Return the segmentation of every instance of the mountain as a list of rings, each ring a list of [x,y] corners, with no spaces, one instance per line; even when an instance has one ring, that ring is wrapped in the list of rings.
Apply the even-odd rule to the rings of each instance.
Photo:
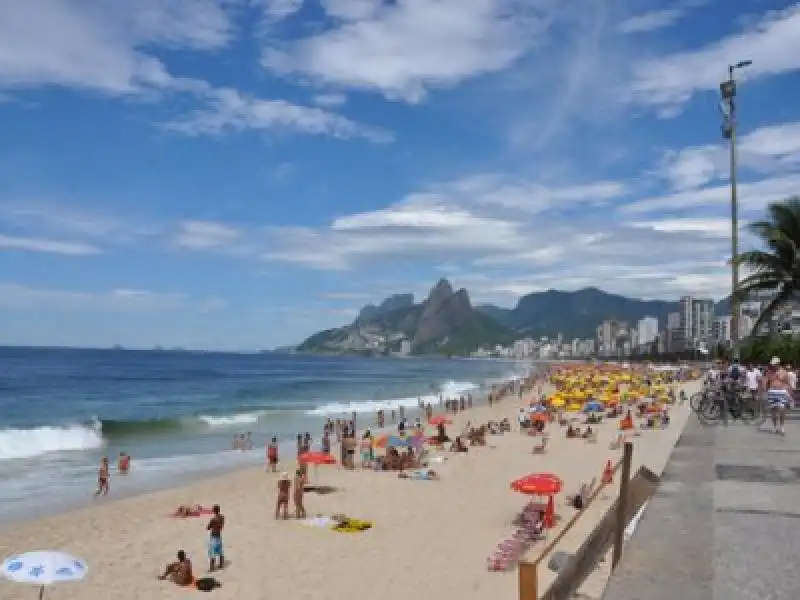
[[[366,322],[399,309],[410,307],[414,305],[414,295],[410,293],[394,294],[387,298],[379,305],[368,304],[363,307],[359,313],[356,322]]]
[[[611,319],[627,322],[634,326],[638,320],[646,316],[657,317],[662,327],[666,322],[668,313],[680,310],[680,303],[657,300],[642,300],[609,293],[592,287],[570,292],[552,290],[532,293],[522,297],[514,309],[505,309],[490,305],[482,305],[476,309],[505,326],[535,338],[544,336],[553,337],[560,332],[568,339],[575,338],[594,338],[598,326],[603,320]]]
[[[399,351],[404,340],[410,342],[412,354],[427,354],[466,355],[480,347],[490,347],[511,342],[516,336],[512,330],[472,307],[467,291],[463,288],[455,292],[448,280],[442,279],[431,290],[427,298],[419,304],[414,304],[412,294],[399,294],[389,297],[379,305],[366,305],[360,312],[353,324],[320,332],[311,336],[298,346],[297,351],[341,354],[352,353],[373,355]]]

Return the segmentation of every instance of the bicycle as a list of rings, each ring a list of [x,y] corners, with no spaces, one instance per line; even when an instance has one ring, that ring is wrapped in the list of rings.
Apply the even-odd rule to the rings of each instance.
[[[706,425],[716,425],[725,415],[726,409],[728,418],[734,421],[738,420],[745,424],[760,426],[766,421],[767,415],[764,405],[758,397],[753,397],[746,389],[728,384],[721,384],[692,396],[690,400],[690,405],[695,412],[700,422]]]

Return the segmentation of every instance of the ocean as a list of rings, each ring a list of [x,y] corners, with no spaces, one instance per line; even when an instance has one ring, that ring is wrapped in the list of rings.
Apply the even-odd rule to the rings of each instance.
[[[318,439],[325,418],[348,417],[354,411],[359,414],[359,427],[374,423],[377,409],[416,408],[420,397],[426,402],[469,393],[480,399],[492,383],[524,375],[531,370],[531,364],[508,360],[413,358],[380,359],[266,354],[198,353],[150,351],[18,348],[0,348],[0,522],[36,517],[86,504],[94,490],[97,466],[104,455],[113,463],[121,450],[133,456],[131,474],[116,478],[112,465],[111,495],[117,497],[182,484],[218,472],[263,463],[265,444],[272,435],[278,436],[284,457],[293,453],[295,434],[308,431]],[[250,431],[256,448],[250,452],[231,451],[232,436]]]

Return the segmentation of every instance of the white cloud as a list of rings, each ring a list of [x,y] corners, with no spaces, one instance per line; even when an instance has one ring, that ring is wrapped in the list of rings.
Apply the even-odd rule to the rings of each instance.
[[[410,102],[419,102],[430,88],[451,86],[478,75],[499,71],[511,65],[538,41],[550,23],[558,3],[553,0],[524,1],[520,0],[398,0],[392,4],[369,0],[327,0],[322,4],[337,21],[332,27],[303,39],[273,44],[264,51],[262,62],[265,67],[281,74],[296,74],[319,83],[380,92],[391,98],[401,98]]]
[[[469,257],[502,252],[523,241],[519,224],[499,218],[476,215],[463,208],[447,205],[434,198],[413,197],[383,210],[352,215],[334,220],[330,227],[317,229],[301,227],[272,229],[272,236],[275,247],[263,255],[264,260],[289,262],[323,270],[340,270],[376,260],[412,260],[438,255]]]
[[[234,227],[210,221],[185,221],[180,224],[179,230],[175,237],[175,244],[180,247],[193,250],[208,250],[228,247],[240,240],[241,232]]]
[[[61,255],[66,256],[87,256],[100,254],[102,251],[95,246],[83,242],[63,241],[47,239],[26,237],[10,236],[0,234],[0,251],[5,250],[12,250]]]
[[[0,307],[7,309],[33,310],[50,309],[83,311],[124,312],[142,312],[188,310],[204,312],[223,310],[227,304],[220,298],[208,298],[197,300],[180,293],[160,293],[147,290],[127,289],[123,288],[106,291],[91,292],[62,289],[32,287],[21,284],[0,282]]]
[[[635,68],[633,79],[628,90],[629,99],[643,105],[664,109],[667,116],[674,116],[680,107],[696,93],[718,91],[719,82],[727,78],[727,65],[743,60],[752,60],[753,64],[739,74],[743,80],[772,76],[800,69],[800,4],[794,4],[784,10],[771,12],[741,33],[733,34],[698,49],[679,52],[639,63]]]
[[[213,51],[227,46],[237,32],[232,18],[241,7],[248,4],[245,0],[140,0],[120,3],[115,0],[31,0],[27,2],[0,2],[0,89],[40,88],[53,85],[93,91],[115,96],[161,93],[188,93],[207,107],[167,123],[167,129],[191,135],[217,135],[227,131],[241,131],[246,129],[271,130],[348,138],[361,137],[376,141],[388,141],[391,136],[384,131],[359,125],[341,116],[317,108],[300,106],[280,99],[266,100],[248,97],[235,90],[215,88],[205,81],[174,75],[157,54],[157,50]],[[300,0],[254,0],[269,21],[280,20],[300,9]]]
[[[448,275],[471,290],[478,300],[512,298],[515,294],[546,288],[571,289],[592,285],[633,296],[676,297],[687,292],[725,294],[724,282],[725,262],[730,248],[727,234],[728,221],[722,218],[666,218],[660,216],[628,223],[615,217],[603,203],[587,202],[605,194],[609,197],[620,191],[611,183],[548,189],[545,200],[533,205],[520,202],[487,202],[485,198],[508,197],[503,191],[509,179],[499,176],[487,176],[443,184],[408,196],[400,202],[380,210],[338,217],[326,227],[314,228],[297,227],[271,231],[273,247],[263,256],[268,260],[287,262],[320,270],[367,269],[379,261],[384,272],[394,264],[447,265]],[[566,220],[560,210],[579,207],[583,208]],[[461,282],[464,270],[471,279],[469,284]],[[522,188],[537,188],[529,181]],[[400,283],[395,291],[409,289]]]
[[[166,129],[194,136],[201,135],[218,135],[231,131],[237,132],[247,130],[270,130],[291,132],[312,135],[327,135],[343,139],[362,138],[375,142],[383,143],[392,141],[391,134],[383,130],[358,124],[344,117],[319,108],[301,106],[281,100],[266,100],[248,97],[233,89],[219,89],[208,92],[209,108],[200,110],[165,124]]]
[[[303,5],[303,0],[250,0],[250,4],[260,10],[266,23],[269,24],[276,23],[290,17],[299,11]]]
[[[93,90],[114,95],[137,93],[147,89],[168,87],[176,83],[159,58],[147,52],[153,45],[196,50],[213,50],[228,44],[234,31],[227,9],[228,0],[142,0],[135,2],[68,0],[29,0],[25,2],[0,2],[0,87],[17,88],[54,85]]]
[[[774,173],[794,169],[800,166],[800,121],[762,127],[739,137],[737,148],[738,167],[762,173]],[[729,172],[729,151],[727,145],[720,142],[716,144],[688,147],[676,152],[672,151],[666,153],[659,174],[670,182],[675,189],[681,190],[693,189],[718,180],[727,179]]]
[[[102,212],[78,208],[57,202],[42,201],[35,199],[22,201],[8,201],[0,203],[0,222],[17,229],[39,236],[65,236],[82,238],[98,242],[121,244],[137,242],[144,238],[156,236],[159,232],[158,226],[129,215],[125,220]]]
[[[644,13],[628,18],[618,25],[618,29],[620,33],[628,34],[648,32],[672,26],[684,17],[685,11],[679,8],[656,10]]]
[[[690,232],[702,235],[727,238],[731,237],[731,223],[729,219],[717,218],[689,218],[668,218],[650,221],[631,222],[627,225],[631,227],[649,229],[656,231],[676,233]]]
[[[601,205],[607,201],[625,196],[629,193],[628,187],[624,182],[602,181],[558,187],[550,187],[534,181],[497,174],[466,177],[433,189],[446,195],[456,201],[467,199],[473,204],[485,206],[493,206],[514,209],[533,214],[539,213],[549,210],[557,210],[578,204]]]
[[[703,208],[713,208],[727,210],[729,206],[725,203],[730,201],[730,188],[727,184],[677,192],[660,196],[646,198],[617,207],[617,213],[624,214],[655,213],[664,211],[674,213],[678,211],[695,210]],[[797,194],[800,189],[800,174],[781,176],[753,182],[741,183],[737,186],[738,199],[741,207],[749,211],[761,211],[768,203],[778,201]]]
[[[325,94],[319,94],[313,97],[314,104],[324,107],[336,107],[344,105],[347,99],[345,95],[340,93],[329,93]]]

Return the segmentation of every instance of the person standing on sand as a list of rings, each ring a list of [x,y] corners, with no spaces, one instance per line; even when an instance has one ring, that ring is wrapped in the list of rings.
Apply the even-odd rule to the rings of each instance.
[[[270,472],[276,472],[278,463],[278,446],[277,439],[274,435],[267,447],[267,460],[268,466],[267,470]]]
[[[306,481],[306,477],[301,469],[297,469],[295,474],[294,489],[294,494],[295,514],[296,518],[301,519],[306,518],[306,512],[304,506],[304,494]]]
[[[97,482],[97,489],[93,497],[97,497],[101,495],[106,496],[109,491],[109,479],[110,475],[109,470],[109,461],[108,457],[103,457],[101,461],[100,466],[98,469]]]
[[[291,487],[291,482],[288,473],[284,472],[281,474],[277,484],[278,489],[275,513],[275,519],[283,518],[284,519],[288,519],[288,506]]]
[[[218,568],[222,570],[224,563],[224,549],[221,534],[225,524],[225,519],[221,512],[220,506],[215,504],[212,508],[212,516],[207,526],[207,530],[210,534],[208,549],[209,565],[209,571],[214,571],[217,557],[218,559]]]

